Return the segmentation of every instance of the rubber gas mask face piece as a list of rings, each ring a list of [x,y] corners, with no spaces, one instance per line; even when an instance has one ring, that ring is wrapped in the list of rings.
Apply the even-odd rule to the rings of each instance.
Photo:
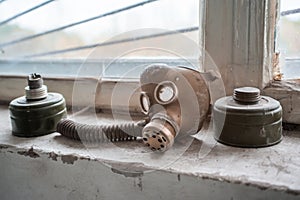
[[[175,138],[179,138],[183,136],[196,134],[201,128],[209,110],[210,99],[209,90],[201,73],[195,70],[183,67],[172,67],[161,64],[155,64],[146,68],[141,75],[140,80],[141,88],[140,103],[142,111],[149,117],[150,121],[142,130],[142,135],[144,143],[153,151],[165,151],[173,145]]]

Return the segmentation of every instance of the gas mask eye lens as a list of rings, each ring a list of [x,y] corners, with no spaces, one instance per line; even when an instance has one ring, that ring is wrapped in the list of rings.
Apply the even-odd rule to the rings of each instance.
[[[169,101],[173,98],[174,94],[174,93],[171,87],[167,86],[162,86],[160,89],[159,94],[159,98],[160,100],[165,102]]]
[[[141,108],[144,114],[148,114],[150,107],[150,102],[149,98],[146,93],[142,92],[140,98],[140,102]]]
[[[172,102],[176,99],[177,95],[177,89],[176,85],[172,82],[168,81],[165,81],[156,86],[155,91],[154,90],[155,95],[154,96],[157,102],[164,105],[164,104],[168,104]]]

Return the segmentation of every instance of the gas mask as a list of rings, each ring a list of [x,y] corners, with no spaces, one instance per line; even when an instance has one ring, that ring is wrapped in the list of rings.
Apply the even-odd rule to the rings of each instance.
[[[201,128],[207,116],[209,108],[210,100],[209,90],[203,77],[198,71],[184,67],[172,67],[161,64],[154,64],[146,68],[140,77],[141,94],[140,99],[141,110],[149,117],[149,121],[143,129],[142,132],[142,137],[145,144],[147,146],[154,151],[165,151],[173,145],[175,138],[179,138],[183,136],[196,134]]]
[[[92,125],[82,124],[66,119],[59,122],[56,131],[69,138],[91,142],[102,142],[109,141],[113,142],[134,140],[138,137],[142,137],[143,141],[152,151],[159,152],[167,151],[173,144],[175,139],[188,135],[194,135],[201,129],[209,111],[210,99],[209,90],[203,77],[200,72],[186,67],[172,67],[162,64],[155,64],[147,67],[142,73],[140,77],[140,106],[142,111],[147,117],[146,123],[136,122],[124,124],[106,125]]]

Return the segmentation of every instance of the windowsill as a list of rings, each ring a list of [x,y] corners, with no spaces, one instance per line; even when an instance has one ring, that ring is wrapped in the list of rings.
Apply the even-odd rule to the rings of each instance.
[[[115,173],[123,175],[126,177],[146,176],[145,170],[157,170],[163,173],[178,175],[178,181],[180,181],[180,175],[185,176],[196,177],[197,179],[214,181],[239,186],[239,185],[257,189],[262,193],[267,192],[278,192],[293,198],[299,197],[300,193],[300,161],[299,157],[300,153],[300,138],[299,133],[284,131],[284,138],[282,142],[274,146],[266,148],[235,148],[216,143],[209,153],[205,156],[205,147],[209,146],[212,140],[211,135],[202,138],[205,140],[194,140],[192,144],[185,153],[175,161],[163,168],[157,167],[154,163],[161,159],[172,160],[172,154],[167,155],[151,156],[144,147],[141,141],[115,143],[115,145],[109,144],[102,144],[96,147],[87,149],[84,145],[79,142],[67,139],[57,133],[39,137],[29,138],[20,138],[11,135],[9,116],[7,108],[0,105],[0,116],[1,120],[0,129],[0,154],[7,157],[12,155],[33,160],[40,160],[40,162],[56,162],[62,165],[75,166],[77,162],[87,162],[104,163],[111,166],[117,166],[115,170],[111,168],[111,173]],[[121,148],[126,153],[122,155],[117,154]],[[106,118],[100,118],[107,123],[112,123]],[[83,116],[81,120],[86,121],[89,117]],[[146,181],[144,188],[150,187]],[[1,161],[2,165],[6,164]]]

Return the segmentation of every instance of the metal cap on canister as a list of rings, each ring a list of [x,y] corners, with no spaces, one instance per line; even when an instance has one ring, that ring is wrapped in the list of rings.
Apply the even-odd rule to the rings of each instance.
[[[223,97],[216,101],[213,110],[214,132],[214,136],[217,141],[228,145],[242,147],[263,147],[276,144],[282,140],[282,109],[280,103],[276,100],[270,97],[260,95],[260,90],[252,87],[243,87],[241,88],[236,88],[233,93],[233,96]]]

